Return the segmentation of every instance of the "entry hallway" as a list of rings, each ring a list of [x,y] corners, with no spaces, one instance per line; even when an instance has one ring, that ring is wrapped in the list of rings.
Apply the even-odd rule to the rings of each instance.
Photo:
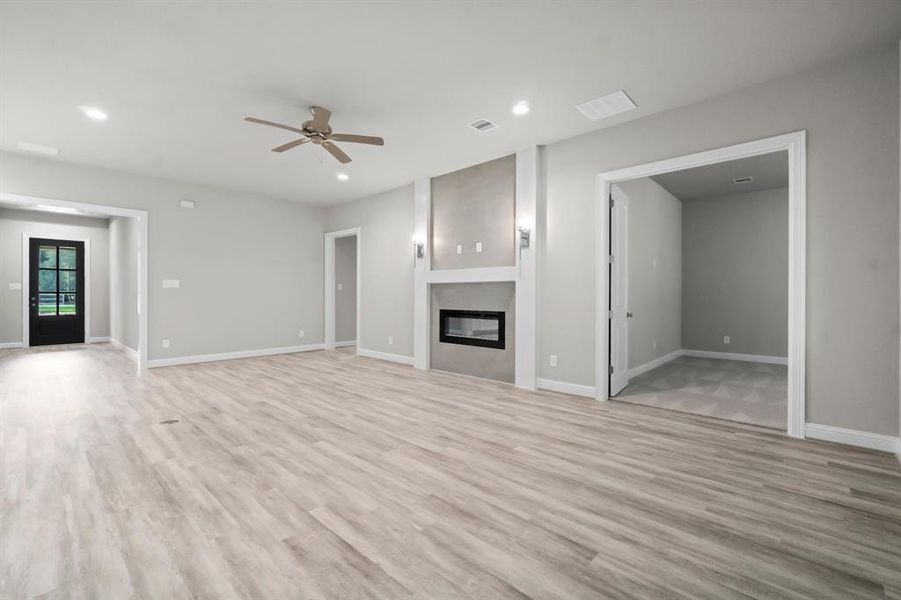
[[[901,598],[901,471],[895,456],[819,442],[794,440],[764,429],[635,405],[517,390],[509,385],[360,358],[348,352],[315,352],[156,369],[136,377],[132,361],[111,345],[0,351],[0,407],[2,411],[2,598],[320,598],[468,598],[482,600],[501,598]]]

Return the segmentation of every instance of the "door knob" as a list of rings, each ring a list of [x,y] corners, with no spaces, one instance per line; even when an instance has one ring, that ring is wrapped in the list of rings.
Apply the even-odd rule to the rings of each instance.
[[[631,318],[633,317],[633,313],[631,312],[627,312],[626,315],[627,318]]]

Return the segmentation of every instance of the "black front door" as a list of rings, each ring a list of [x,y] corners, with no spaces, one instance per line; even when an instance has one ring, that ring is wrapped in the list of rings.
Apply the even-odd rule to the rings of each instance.
[[[84,242],[31,238],[30,243],[30,303],[29,344],[33,346],[84,342]]]

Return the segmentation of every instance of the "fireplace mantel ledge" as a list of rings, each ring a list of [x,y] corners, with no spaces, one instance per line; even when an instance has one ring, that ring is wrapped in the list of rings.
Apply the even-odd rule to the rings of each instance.
[[[426,282],[431,284],[448,283],[506,282],[515,282],[517,279],[515,266],[504,266],[500,267],[469,268],[461,269],[433,270],[425,272]]]

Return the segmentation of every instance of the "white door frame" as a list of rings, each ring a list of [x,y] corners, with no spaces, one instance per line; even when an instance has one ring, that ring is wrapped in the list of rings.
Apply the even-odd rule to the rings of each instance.
[[[30,346],[30,240],[34,238],[41,239],[47,238],[49,236],[35,233],[23,232],[22,237],[22,271],[21,275],[22,287],[22,345],[26,348]],[[65,236],[65,241],[82,242],[84,245],[84,336],[84,343],[91,343],[92,339],[91,332],[91,242],[90,238]],[[52,239],[63,239],[52,235]]]
[[[142,370],[147,368],[148,354],[148,278],[148,213],[144,210],[126,208],[73,201],[36,197],[0,192],[0,199],[6,204],[13,204],[17,209],[32,210],[38,205],[57,207],[78,210],[83,216],[122,217],[138,219],[138,313],[139,323],[138,368]],[[29,340],[27,330],[28,271],[26,267],[23,276],[23,346],[28,347]],[[87,308],[88,297],[86,294],[86,308],[85,323],[86,333],[89,333],[89,312]],[[24,248],[28,241],[23,240],[23,264],[27,264]],[[88,285],[88,277],[86,269],[86,288]],[[86,243],[86,263],[88,249]]]
[[[362,344],[361,333],[361,288],[361,276],[362,272],[361,255],[362,244],[360,227],[356,227],[337,231],[324,233],[324,239],[325,243],[324,254],[325,265],[324,270],[325,275],[324,294],[324,346],[326,350],[333,350],[336,346],[336,306],[335,287],[336,283],[335,244],[337,238],[356,237],[356,337],[357,341],[356,350],[358,355]]]
[[[618,182],[781,151],[787,151],[789,166],[789,257],[788,284],[788,406],[787,433],[792,437],[803,438],[806,418],[805,374],[806,322],[806,130],[791,133],[602,173],[597,175],[598,191],[596,206],[596,268],[595,395],[598,400],[606,400],[608,396],[608,307],[607,255],[609,246],[609,197],[611,185]]]

